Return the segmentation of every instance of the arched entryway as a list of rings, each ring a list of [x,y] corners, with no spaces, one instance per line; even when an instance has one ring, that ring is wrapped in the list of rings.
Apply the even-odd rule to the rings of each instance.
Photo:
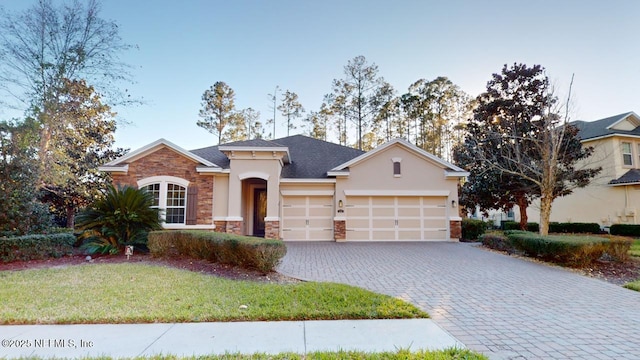
[[[243,216],[246,220],[246,234],[249,235],[263,237],[265,236],[265,219],[267,216],[267,181],[259,178],[247,178],[242,181]]]

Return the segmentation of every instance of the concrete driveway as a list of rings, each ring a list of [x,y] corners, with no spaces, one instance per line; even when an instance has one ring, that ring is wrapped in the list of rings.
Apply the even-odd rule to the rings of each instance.
[[[640,359],[640,293],[598,280],[585,277],[557,267],[548,266],[488,251],[471,244],[459,243],[301,243],[287,243],[288,252],[279,268],[280,273],[308,280],[340,282],[361,287],[407,300],[428,312],[437,323],[469,348],[486,354],[493,359]]]

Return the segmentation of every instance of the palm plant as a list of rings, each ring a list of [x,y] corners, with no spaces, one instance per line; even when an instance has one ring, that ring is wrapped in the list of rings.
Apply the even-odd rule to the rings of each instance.
[[[95,202],[93,206],[79,213],[76,218],[76,229],[82,231],[80,238],[86,241],[84,246],[88,253],[117,254],[127,245],[146,245],[148,231],[161,229],[160,210],[156,208],[150,208],[153,204],[153,195],[145,190],[128,186],[116,188],[110,184],[106,191],[105,197]]]

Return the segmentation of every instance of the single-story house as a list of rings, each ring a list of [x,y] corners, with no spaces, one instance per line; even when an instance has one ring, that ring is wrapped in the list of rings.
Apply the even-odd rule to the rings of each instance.
[[[469,173],[401,139],[394,140],[367,152],[300,135],[270,140],[257,139],[235,142],[188,151],[164,139],[158,140],[104,165],[99,169],[111,173],[114,183],[148,189],[155,197],[155,205],[163,210],[164,227],[168,229],[207,229],[238,234],[299,241],[438,241],[459,239],[461,230],[461,219],[458,212],[458,185],[461,178]]]
[[[602,167],[601,173],[594,178],[588,186],[574,190],[572,194],[558,198],[554,201],[550,220],[557,222],[594,222],[606,227],[615,224],[640,224],[640,218],[638,212],[640,204],[640,117],[633,111],[594,121],[575,121],[570,123],[580,129],[578,134],[584,147],[593,147],[593,155],[577,166],[584,168]],[[539,218],[539,210],[535,202],[528,210],[528,217],[533,220]]]

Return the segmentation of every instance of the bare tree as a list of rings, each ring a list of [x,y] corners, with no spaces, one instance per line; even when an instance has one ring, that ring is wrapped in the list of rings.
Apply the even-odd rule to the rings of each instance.
[[[569,111],[563,111],[540,64],[530,68],[523,64],[515,64],[510,68],[504,66],[501,74],[493,74],[492,80],[487,83],[487,91],[478,97],[478,104],[465,141],[464,150],[471,156],[499,174],[505,174],[531,185],[529,194],[540,198],[540,234],[544,235],[548,233],[549,220],[554,199],[571,193],[574,188],[586,186],[592,178],[600,172],[601,168],[589,168],[583,160],[592,154],[593,148],[583,148],[577,135],[578,131],[575,127],[569,124]]]

